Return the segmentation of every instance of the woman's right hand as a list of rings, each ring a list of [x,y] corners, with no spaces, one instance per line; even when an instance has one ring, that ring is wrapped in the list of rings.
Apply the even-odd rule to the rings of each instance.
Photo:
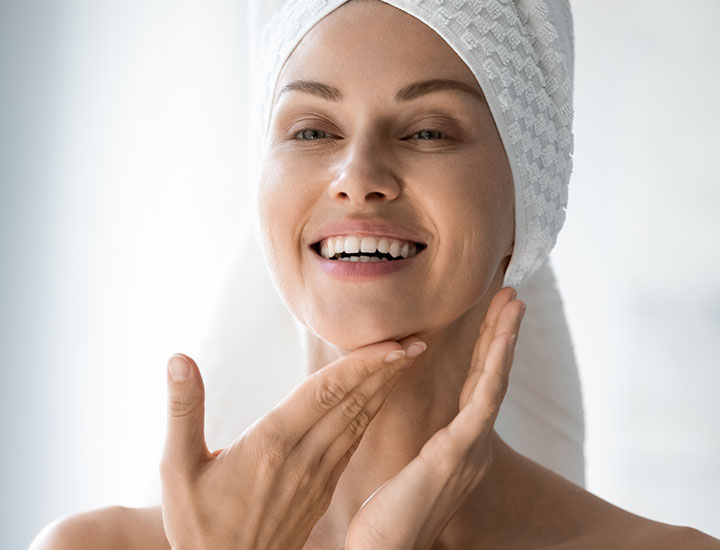
[[[406,367],[414,360],[405,353],[418,338],[411,336],[398,342],[388,341],[365,346],[331,363],[307,378],[268,413],[252,425],[227,448],[211,453],[207,447],[204,434],[204,387],[200,371],[192,359],[179,353],[171,357],[168,364],[168,406],[167,435],[160,469],[162,488],[162,517],[166,536],[173,550],[290,550],[303,548],[314,526],[328,508],[337,483],[367,428]],[[394,361],[384,362],[392,351],[400,351]]]

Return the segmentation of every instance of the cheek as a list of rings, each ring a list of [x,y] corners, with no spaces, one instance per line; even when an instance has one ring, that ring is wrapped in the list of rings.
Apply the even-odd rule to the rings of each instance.
[[[494,158],[488,158],[480,155],[457,158],[454,163],[441,163],[436,168],[426,167],[422,194],[423,200],[428,206],[428,213],[435,221],[440,238],[444,240],[450,239],[451,248],[463,250],[490,249],[495,242],[500,247],[509,222],[513,217],[513,201],[511,177]]]
[[[302,190],[301,180],[295,170],[290,174],[287,163],[272,157],[264,160],[259,173],[257,196],[258,204],[258,216],[263,238],[264,253],[271,273],[281,288],[290,283],[292,273],[297,273],[300,259],[300,233],[303,227],[303,222],[308,212]]]
[[[455,308],[472,303],[485,292],[493,280],[512,237],[513,222],[512,181],[509,168],[494,155],[483,155],[476,152],[472,155],[457,157],[453,163],[444,162],[433,168],[426,165],[426,178],[417,180],[423,182],[422,201],[428,217],[434,225],[438,240],[431,277],[436,283],[450,286],[455,290],[447,296]]]
[[[296,235],[301,228],[301,221],[305,208],[305,202],[302,172],[288,162],[283,161],[282,157],[272,156],[266,158],[261,165],[258,183],[258,212],[262,229],[270,245],[282,250],[287,253],[289,249],[297,245]]]

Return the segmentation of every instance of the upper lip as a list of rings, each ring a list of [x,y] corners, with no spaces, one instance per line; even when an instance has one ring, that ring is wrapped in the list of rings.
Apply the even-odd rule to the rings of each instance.
[[[315,244],[330,236],[347,235],[362,235],[385,236],[407,241],[423,244],[427,244],[419,233],[387,219],[378,218],[366,219],[358,219],[347,218],[333,221],[323,226],[317,230],[311,240],[311,244]]]

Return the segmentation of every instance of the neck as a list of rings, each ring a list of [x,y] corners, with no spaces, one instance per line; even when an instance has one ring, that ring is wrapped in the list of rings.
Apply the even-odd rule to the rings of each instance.
[[[439,430],[448,425],[459,412],[459,399],[470,365],[472,351],[478,336],[481,322],[498,287],[488,292],[486,301],[479,302],[450,325],[432,334],[417,333],[429,346],[405,372],[366,431],[359,446],[337,484],[331,504],[313,533],[313,537],[331,543],[336,548],[342,548],[349,522],[365,501],[376,489],[396,474],[417,456],[425,443]],[[515,524],[517,489],[518,469],[526,467],[524,458],[509,447],[493,432],[493,463],[480,485],[456,513],[436,544],[436,548],[451,547],[464,540],[477,540],[478,533],[490,526],[495,530],[503,530],[502,524]],[[341,356],[338,350],[307,332],[307,371],[311,374]]]

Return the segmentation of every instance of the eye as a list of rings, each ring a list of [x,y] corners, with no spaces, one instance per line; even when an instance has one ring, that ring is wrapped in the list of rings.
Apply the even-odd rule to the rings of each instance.
[[[440,139],[447,138],[446,134],[437,130],[429,129],[423,129],[409,137],[413,138],[418,135],[420,140],[435,140]]]
[[[311,128],[304,128],[297,132],[292,138],[301,141],[310,141],[322,139],[329,136],[334,136],[327,131]]]

